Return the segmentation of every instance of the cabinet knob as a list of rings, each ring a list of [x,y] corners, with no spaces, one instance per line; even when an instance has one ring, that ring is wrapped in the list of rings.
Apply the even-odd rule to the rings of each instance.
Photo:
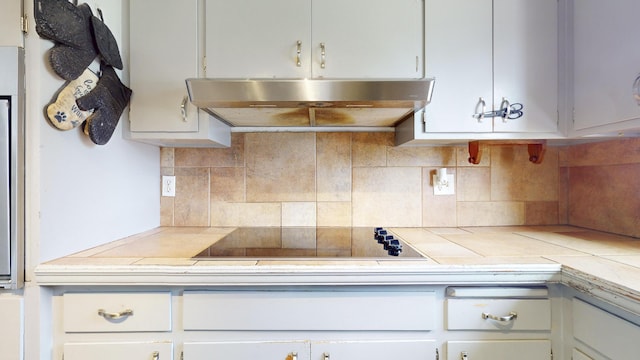
[[[297,360],[297,352],[292,352],[287,355],[286,360]]]
[[[152,360],[158,360],[160,359],[160,355],[158,351],[154,351],[152,354]]]
[[[323,352],[323,360],[329,360],[330,358],[330,354],[325,352],[324,354]]]

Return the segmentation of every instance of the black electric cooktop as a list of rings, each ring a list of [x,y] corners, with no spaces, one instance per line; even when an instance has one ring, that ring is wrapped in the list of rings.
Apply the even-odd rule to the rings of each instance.
[[[383,228],[363,227],[244,227],[236,229],[195,256],[200,259],[243,258],[316,258],[385,259],[415,259],[424,257],[409,245]]]

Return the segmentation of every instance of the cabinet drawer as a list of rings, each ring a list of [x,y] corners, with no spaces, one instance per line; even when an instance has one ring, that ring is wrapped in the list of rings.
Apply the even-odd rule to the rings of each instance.
[[[218,291],[214,292],[184,292],[184,314],[183,318],[185,330],[421,330],[425,331],[434,329],[435,293],[428,291],[237,291],[232,292]]]
[[[153,359],[164,360],[169,360],[173,359],[173,345],[169,342],[110,342],[106,343],[68,343],[64,344],[64,360],[112,360],[116,359],[123,360],[149,360]]]
[[[446,313],[447,322],[446,327],[451,330],[551,330],[551,316],[550,303],[548,299],[448,299]],[[510,318],[513,312],[513,319],[502,321],[490,318],[492,316]]]
[[[68,293],[63,295],[64,312],[63,316],[64,332],[122,332],[145,331],[171,331],[171,293]]]
[[[614,359],[626,359],[637,358],[640,351],[640,327],[619,317],[615,316],[596,307],[577,299],[573,299],[572,310],[573,308],[573,327],[574,337],[578,340],[608,357]]]
[[[451,341],[447,342],[447,353],[446,360],[453,360],[466,359],[473,360],[506,359],[531,360],[551,359],[551,344],[549,340],[495,340],[493,341]]]

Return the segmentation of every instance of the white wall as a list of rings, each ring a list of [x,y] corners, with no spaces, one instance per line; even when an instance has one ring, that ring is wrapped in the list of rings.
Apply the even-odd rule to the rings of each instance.
[[[25,1],[25,11],[32,23],[25,44],[27,60],[27,129],[29,150],[27,154],[28,187],[27,234],[28,269],[31,270],[39,263],[150,229],[159,225],[159,151],[157,147],[130,142],[122,138],[123,121],[129,121],[127,108],[111,140],[104,146],[95,145],[79,128],[64,132],[50,125],[44,113],[45,109],[65,82],[50,69],[47,52],[54,45],[51,41],[40,39],[33,24],[33,1]],[[128,83],[127,0],[102,0],[98,1],[87,1],[96,16],[98,7],[102,10],[105,20],[118,42],[125,66],[124,72],[119,73],[124,83]],[[91,68],[99,69],[97,62]]]

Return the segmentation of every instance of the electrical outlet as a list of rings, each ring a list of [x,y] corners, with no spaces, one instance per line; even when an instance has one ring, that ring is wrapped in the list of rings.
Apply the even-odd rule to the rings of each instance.
[[[176,181],[175,176],[162,176],[162,196],[169,197],[175,197],[175,189]]]
[[[437,175],[433,173],[432,180],[434,191],[434,195],[452,195],[456,193],[454,187],[455,181],[454,174],[446,174],[446,181],[442,182],[443,183],[438,182]]]

